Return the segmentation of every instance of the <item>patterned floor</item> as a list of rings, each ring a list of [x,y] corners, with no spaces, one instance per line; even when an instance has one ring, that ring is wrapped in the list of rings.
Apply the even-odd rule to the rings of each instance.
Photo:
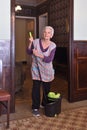
[[[62,112],[58,115],[55,117],[48,117],[44,115],[43,115],[39,117],[35,117],[31,116],[27,118],[16,120],[10,121],[10,128],[7,130],[87,130],[87,107],[83,107],[79,108],[72,110],[64,112]],[[0,128],[0,130],[5,130],[6,125],[6,121],[5,123],[1,123]]]

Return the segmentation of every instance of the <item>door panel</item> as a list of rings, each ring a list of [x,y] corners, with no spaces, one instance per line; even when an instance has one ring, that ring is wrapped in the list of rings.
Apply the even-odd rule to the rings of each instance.
[[[87,45],[83,43],[82,45],[78,44],[80,45],[76,48],[76,57],[73,58],[76,58],[76,82],[77,90],[80,91],[85,91],[83,90],[87,91],[87,68],[86,70],[87,66],[87,50],[86,52]],[[83,46],[84,44],[84,48]]]
[[[87,59],[86,61],[87,56],[86,58],[80,59],[77,61],[77,86],[78,90],[87,89],[87,68],[86,70],[87,66]]]

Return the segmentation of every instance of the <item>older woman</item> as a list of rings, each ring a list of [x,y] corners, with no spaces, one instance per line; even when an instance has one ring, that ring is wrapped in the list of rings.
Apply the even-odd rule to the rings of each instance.
[[[28,54],[31,54],[32,56],[32,65],[31,70],[33,83],[32,92],[32,109],[33,115],[38,116],[40,116],[39,112],[40,104],[40,87],[42,84],[43,90],[43,96],[41,104],[41,106],[45,107],[44,106],[46,105],[47,99],[47,94],[49,93],[50,89],[51,82],[54,78],[54,71],[52,62],[54,58],[56,48],[56,44],[50,40],[53,36],[54,34],[54,30],[51,26],[47,26],[43,29],[42,34],[42,38],[40,39],[35,39],[34,41],[33,37],[30,37],[29,39]]]

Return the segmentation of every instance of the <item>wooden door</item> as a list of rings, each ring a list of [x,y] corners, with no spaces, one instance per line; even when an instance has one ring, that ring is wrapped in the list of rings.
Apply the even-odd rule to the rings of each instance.
[[[83,23],[84,23],[84,22],[87,18],[82,16],[81,20],[77,19],[82,15],[80,14],[84,12],[82,12],[78,14],[76,11],[75,13],[76,9],[78,12],[80,11],[78,7],[79,7],[79,5],[83,7],[85,6],[81,5],[83,4],[78,2],[84,2],[81,0],[82,1],[76,0],[70,0],[70,37],[69,54],[69,65],[70,63],[69,72],[70,72],[69,77],[70,77],[69,82],[70,80],[69,85],[69,101],[72,102],[76,101],[83,100],[87,99],[87,41],[86,37],[87,38],[84,33],[83,31],[83,34],[82,32],[84,28],[84,32],[85,31],[86,31],[85,28],[84,26],[82,29],[82,27],[84,24],[81,23],[83,19]],[[77,27],[80,22],[80,28],[79,28],[77,28]],[[77,22],[77,25],[75,26],[76,23],[74,22]],[[86,15],[85,11],[84,14],[85,15]],[[86,25],[87,27],[87,23],[86,21]],[[81,32],[80,32],[80,29],[81,29]],[[86,33],[87,36],[87,32]],[[79,33],[82,33],[82,34],[81,34]],[[86,4],[87,6],[87,3]]]

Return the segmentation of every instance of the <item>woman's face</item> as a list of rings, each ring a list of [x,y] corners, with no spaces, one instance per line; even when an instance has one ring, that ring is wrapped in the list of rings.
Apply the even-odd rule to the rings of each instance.
[[[50,40],[51,37],[52,39],[52,33],[51,29],[47,28],[43,31],[43,38],[46,40]]]

